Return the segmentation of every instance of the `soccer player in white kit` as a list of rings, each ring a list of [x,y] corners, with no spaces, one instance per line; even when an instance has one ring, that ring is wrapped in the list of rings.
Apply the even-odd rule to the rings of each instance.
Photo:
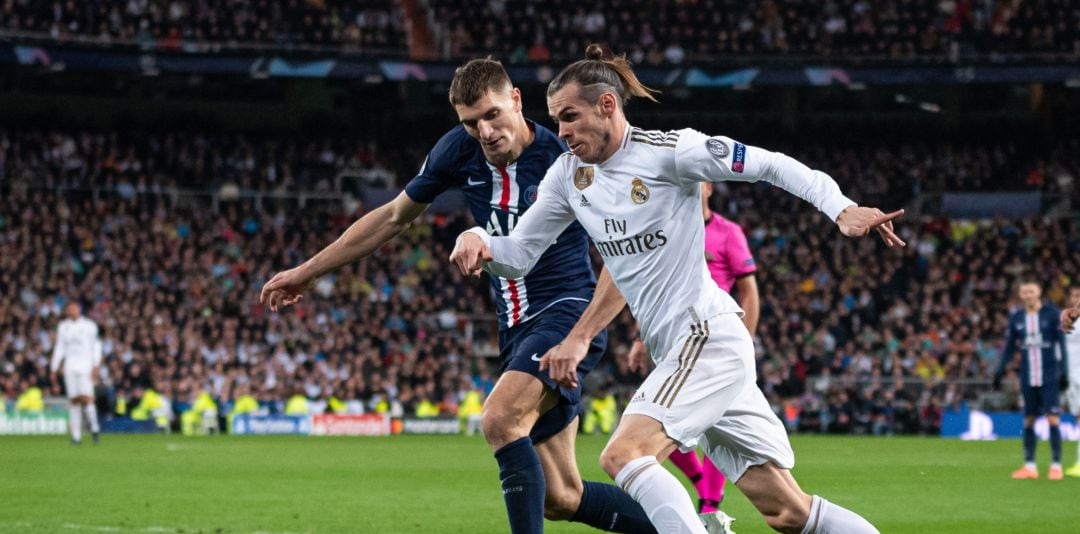
[[[98,444],[100,431],[94,399],[94,384],[102,359],[102,349],[98,334],[98,326],[90,319],[82,316],[79,304],[75,302],[69,302],[64,310],[68,318],[60,321],[50,365],[51,372],[54,374],[63,366],[65,389],[70,402],[69,411],[69,421],[72,443],[81,444],[82,425],[84,413],[92,436],[93,443]]]
[[[686,489],[659,463],[677,447],[687,451],[700,444],[714,463],[737,485],[776,531],[796,533],[875,533],[877,529],[855,513],[803,492],[789,472],[795,460],[783,426],[756,385],[753,341],[739,317],[740,307],[712,281],[705,263],[699,182],[729,180],[766,180],[809,201],[838,224],[845,236],[862,236],[877,228],[888,246],[904,246],[890,224],[902,211],[886,215],[876,208],[859,207],[843,195],[829,175],[812,170],[789,157],[739,143],[727,137],[710,137],[690,129],[671,132],[643,131],[629,125],[622,110],[632,95],[652,98],[624,58],[604,59],[600,47],[590,44],[586,59],[568,66],[548,86],[548,109],[571,150],[555,162],[541,183],[536,203],[507,237],[493,237],[477,227],[461,234],[451,258],[465,274],[478,275],[482,269],[501,276],[520,276],[530,271],[538,257],[574,219],[585,227],[625,299],[594,300],[564,342],[543,356],[543,364],[559,382],[574,383],[573,369],[587,351],[587,339],[606,326],[628,302],[656,366],[632,398],[617,429],[599,459],[604,470],[643,507],[660,533],[706,533]]]
[[[1066,331],[1065,340],[1067,354],[1071,356],[1067,360],[1068,367],[1067,374],[1069,383],[1066,392],[1066,401],[1071,412],[1080,420],[1080,328],[1074,328],[1072,322],[1066,323],[1064,319],[1067,315],[1063,312],[1063,327]],[[1080,310],[1080,285],[1072,285],[1068,292],[1065,310]],[[1078,459],[1076,464],[1065,470],[1065,475],[1071,477],[1080,477],[1080,449],[1078,449]]]

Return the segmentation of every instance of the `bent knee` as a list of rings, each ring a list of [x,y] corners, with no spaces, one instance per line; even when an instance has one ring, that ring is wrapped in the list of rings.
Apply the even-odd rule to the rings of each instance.
[[[481,429],[486,440],[495,450],[528,435],[528,429],[522,425],[521,418],[504,410],[493,409],[483,411],[481,417]]]
[[[629,443],[620,443],[612,442],[602,451],[599,461],[602,468],[612,479],[615,479],[619,472],[630,462],[647,454],[644,450]]]

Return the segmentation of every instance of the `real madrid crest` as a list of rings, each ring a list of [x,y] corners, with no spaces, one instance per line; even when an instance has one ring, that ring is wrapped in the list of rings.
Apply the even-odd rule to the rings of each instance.
[[[634,178],[632,182],[632,186],[630,194],[631,199],[637,204],[644,204],[649,198],[650,194],[649,189],[645,186],[640,178]]]
[[[592,184],[594,177],[594,167],[590,166],[582,167],[577,168],[574,179],[574,184],[577,189],[583,190]]]

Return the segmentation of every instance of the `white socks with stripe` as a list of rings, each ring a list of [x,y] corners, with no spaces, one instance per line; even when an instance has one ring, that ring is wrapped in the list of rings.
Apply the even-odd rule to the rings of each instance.
[[[82,406],[73,402],[69,407],[69,421],[71,437],[73,441],[77,442],[81,441],[82,427]]]
[[[96,434],[100,431],[97,414],[96,405],[92,402],[85,405],[85,412],[89,428],[92,434]]]
[[[706,534],[706,530],[697,513],[690,497],[677,478],[660,465],[654,456],[645,456],[631,461],[622,468],[615,478],[615,482],[628,494],[641,505],[652,523],[660,534]]]
[[[807,523],[802,531],[802,534],[878,534],[878,530],[865,519],[854,512],[833,504],[814,494],[812,498],[810,513]]]

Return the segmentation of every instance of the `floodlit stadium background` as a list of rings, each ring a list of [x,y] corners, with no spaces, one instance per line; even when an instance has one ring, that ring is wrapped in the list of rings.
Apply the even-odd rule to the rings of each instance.
[[[1046,300],[1061,306],[1080,265],[1080,7],[1067,1],[678,1],[526,2],[440,0],[249,2],[218,0],[47,2],[11,0],[0,9],[0,434],[45,434],[51,437],[0,437],[0,472],[14,473],[0,492],[1,531],[192,529],[236,531],[500,531],[504,526],[495,466],[479,436],[411,437],[406,434],[465,434],[470,424],[459,408],[471,391],[483,398],[497,377],[497,326],[487,283],[461,278],[446,260],[456,235],[472,223],[457,192],[442,197],[413,228],[372,257],[324,278],[301,306],[275,315],[257,305],[258,290],[271,274],[309,258],[364,213],[391,199],[419,168],[428,149],[457,120],[445,96],[458,63],[487,54],[502,60],[524,96],[526,116],[550,128],[544,101],[545,82],[593,41],[630,56],[642,81],[662,90],[661,103],[633,102],[627,112],[633,125],[654,129],[690,127],[786,153],[830,174],[857,202],[908,211],[897,226],[909,247],[896,252],[875,241],[844,240],[813,207],[765,185],[719,186],[712,207],[744,228],[757,262],[763,314],[757,336],[759,384],[793,435],[801,481],[845,500],[888,532],[1063,531],[1080,517],[1064,505],[1076,481],[1018,487],[1007,476],[1020,460],[1020,442],[964,443],[1020,436],[1019,388],[1012,374],[996,392],[990,386],[1020,276],[1041,280]],[[48,372],[48,355],[63,303],[76,298],[101,329],[106,357],[96,395],[106,434],[97,450],[66,449],[63,383]],[[590,398],[614,397],[620,409],[642,377],[625,366],[635,324],[626,312],[611,326],[608,354],[584,385]],[[738,531],[764,531],[765,525],[732,489]],[[220,434],[390,434],[380,438],[232,438]],[[594,477],[602,438],[584,438],[577,459]],[[345,510],[360,500],[383,527],[353,527]],[[470,500],[457,503],[449,468],[471,470]],[[69,496],[100,493],[119,497],[62,513]],[[233,417],[234,399],[248,391],[258,399],[258,411]],[[1066,464],[1071,464],[1080,430],[1065,416]],[[324,491],[337,506],[299,500],[295,519],[285,502]],[[243,506],[268,513],[266,522],[226,502],[257,486]],[[289,399],[305,399],[306,415],[284,416]],[[19,402],[34,387],[43,394],[41,409]],[[204,392],[213,403],[213,417],[196,401]],[[160,484],[141,478],[148,472],[169,473]],[[143,504],[139,487],[165,502]],[[577,532],[572,525],[551,525],[552,532]]]

